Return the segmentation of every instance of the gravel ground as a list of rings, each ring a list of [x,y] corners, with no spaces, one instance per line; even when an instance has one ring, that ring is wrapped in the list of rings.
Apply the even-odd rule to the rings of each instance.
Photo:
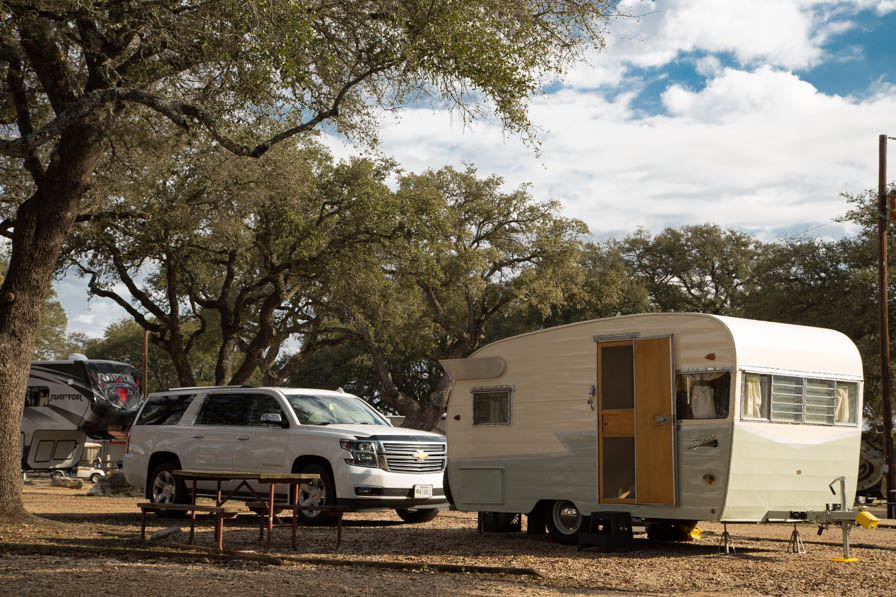
[[[522,533],[478,535],[475,513],[445,512],[428,524],[406,525],[392,512],[346,514],[342,548],[335,550],[335,528],[300,527],[298,551],[291,551],[289,529],[275,529],[272,551],[264,553],[258,540],[258,519],[247,513],[225,523],[225,555],[214,553],[211,521],[200,520],[195,548],[185,546],[186,533],[144,543],[139,538],[139,498],[88,496],[86,490],[51,486],[48,480],[35,479],[24,484],[25,507],[42,518],[23,525],[0,524],[0,595],[189,595],[222,594],[229,590],[259,594],[436,595],[706,595],[718,593],[745,595],[893,595],[892,579],[896,564],[896,528],[854,529],[851,538],[856,563],[833,563],[830,558],[842,556],[839,529],[833,528],[818,538],[812,525],[801,527],[808,554],[796,555],[785,552],[792,527],[780,525],[728,525],[737,553],[725,556],[717,548],[722,525],[702,522],[703,537],[688,544],[649,542],[644,534],[635,534],[635,551],[612,555],[550,543],[546,537]],[[494,572],[433,571],[440,565],[494,567]],[[171,527],[174,522],[149,516],[148,534]],[[419,569],[383,569],[356,565],[369,562],[405,564]],[[531,569],[535,574],[508,573],[520,569]]]

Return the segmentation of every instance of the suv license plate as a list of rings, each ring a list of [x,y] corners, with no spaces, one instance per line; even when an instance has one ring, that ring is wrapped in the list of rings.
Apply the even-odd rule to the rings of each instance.
[[[432,498],[432,485],[413,485],[414,495],[414,499]]]

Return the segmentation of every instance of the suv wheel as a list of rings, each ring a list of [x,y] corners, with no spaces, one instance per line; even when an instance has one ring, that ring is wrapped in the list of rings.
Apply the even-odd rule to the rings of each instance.
[[[424,509],[397,509],[395,510],[398,516],[404,521],[410,523],[422,523],[432,521],[438,514],[438,509],[432,508],[426,508]]]
[[[335,485],[331,474],[327,468],[320,464],[313,463],[304,466],[298,473],[313,474],[318,474],[321,479],[300,484],[298,488],[298,505],[303,506],[332,506],[336,504],[336,496]],[[304,510],[297,512],[300,522],[310,525],[325,525],[334,523],[335,519],[330,512],[310,510]]]
[[[179,467],[172,461],[165,461],[155,467],[150,477],[148,488],[150,502],[165,504],[185,504],[189,503],[188,493],[184,481],[175,478],[171,472]],[[187,513],[183,511],[166,511],[162,510],[157,512],[157,515],[163,518],[183,518]]]

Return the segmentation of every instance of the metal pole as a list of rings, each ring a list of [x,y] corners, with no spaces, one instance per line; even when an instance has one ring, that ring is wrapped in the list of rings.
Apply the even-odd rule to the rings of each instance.
[[[893,428],[891,398],[891,391],[889,337],[887,294],[888,275],[887,270],[887,228],[888,224],[886,186],[886,169],[887,135],[879,135],[879,192],[878,215],[879,267],[879,302],[880,324],[881,382],[883,417],[883,440],[885,461],[887,468],[886,478],[887,484],[887,518],[896,519],[896,467],[894,467],[894,459],[892,437]]]

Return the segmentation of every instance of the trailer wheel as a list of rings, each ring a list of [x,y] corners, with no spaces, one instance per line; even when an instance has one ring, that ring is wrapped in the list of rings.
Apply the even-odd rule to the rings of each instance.
[[[578,541],[578,535],[583,525],[584,520],[582,514],[573,502],[565,500],[558,500],[548,504],[548,514],[546,517],[548,531],[552,539],[559,543],[566,545],[575,545]]]
[[[99,482],[103,477],[104,476],[98,473],[93,473],[89,478],[90,482],[95,484]]]

